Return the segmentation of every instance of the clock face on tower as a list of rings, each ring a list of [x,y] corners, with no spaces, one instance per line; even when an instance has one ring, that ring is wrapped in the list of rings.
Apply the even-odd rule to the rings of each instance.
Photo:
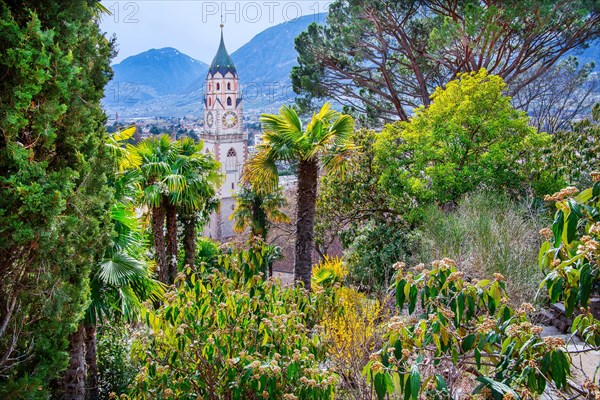
[[[214,122],[214,118],[212,112],[208,111],[210,112],[207,113],[206,120],[208,127],[212,127]]]
[[[231,128],[237,125],[238,120],[237,115],[234,111],[228,111],[223,115],[222,120],[223,123],[227,128]]]

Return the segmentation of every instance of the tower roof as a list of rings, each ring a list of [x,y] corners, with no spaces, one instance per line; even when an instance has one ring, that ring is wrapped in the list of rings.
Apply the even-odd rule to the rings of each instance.
[[[219,47],[217,52],[210,66],[208,73],[209,77],[214,76],[218,71],[223,77],[228,72],[232,72],[232,75],[237,76],[236,68],[230,56],[227,51],[224,43],[223,34],[223,26],[221,23],[221,38]]]

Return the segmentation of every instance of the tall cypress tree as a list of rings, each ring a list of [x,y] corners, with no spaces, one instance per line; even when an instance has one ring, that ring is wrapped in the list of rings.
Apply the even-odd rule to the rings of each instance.
[[[111,196],[105,173],[111,166],[111,160],[105,150],[104,115],[100,105],[104,86],[111,75],[109,63],[113,45],[101,35],[97,23],[97,1],[28,0],[16,2],[0,0],[0,398],[48,398],[50,381],[66,368],[68,339],[74,333],[89,295],[89,270],[107,245],[109,238],[108,212]]]

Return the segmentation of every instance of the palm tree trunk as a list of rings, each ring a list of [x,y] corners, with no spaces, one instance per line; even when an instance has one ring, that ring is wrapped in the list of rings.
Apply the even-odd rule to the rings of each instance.
[[[77,331],[73,333],[69,336],[69,363],[63,377],[62,388],[62,400],[83,400],[85,395],[85,377],[86,373],[85,350],[85,330],[83,324],[79,324]]]
[[[185,261],[185,265],[194,266],[195,261],[196,243],[196,219],[193,215],[185,217],[183,222],[184,226],[184,241]]]
[[[294,278],[296,282],[301,281],[307,290],[311,291],[312,260],[312,253],[314,245],[314,224],[317,193],[318,171],[318,163],[315,161],[300,161],[298,165],[297,212]]]
[[[85,324],[85,347],[86,353],[85,354],[87,368],[86,387],[86,400],[99,400],[98,373],[97,357],[96,324]]]
[[[263,207],[263,203],[260,196],[256,196],[252,204],[253,224],[252,231],[253,229],[253,235],[261,237],[264,242],[266,242],[268,233],[267,230],[267,219],[266,214],[262,207]]]
[[[163,207],[164,206],[152,207],[152,225],[154,241],[154,246],[157,258],[158,272],[158,278],[160,282],[167,284],[168,282],[168,270],[165,243],[164,229],[165,223],[165,211]]]
[[[169,284],[173,283],[178,271],[177,270],[177,221],[177,211],[176,206],[165,199],[166,209],[167,237],[167,257],[169,276]]]

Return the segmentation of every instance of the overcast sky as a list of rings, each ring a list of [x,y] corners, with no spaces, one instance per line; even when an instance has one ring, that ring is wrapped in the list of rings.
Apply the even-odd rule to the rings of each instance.
[[[160,0],[102,1],[103,5],[111,11],[112,15],[103,15],[101,29],[109,36],[116,33],[119,54],[113,62],[117,63],[128,57],[153,48],[173,47],[194,58],[210,64],[218,46],[220,32],[221,14],[225,24],[225,38],[228,51],[232,53],[249,41],[257,34],[270,27],[303,15],[313,15],[326,11],[331,1],[308,0],[290,1],[217,1],[191,0],[184,1],[174,0],[170,1]]]

